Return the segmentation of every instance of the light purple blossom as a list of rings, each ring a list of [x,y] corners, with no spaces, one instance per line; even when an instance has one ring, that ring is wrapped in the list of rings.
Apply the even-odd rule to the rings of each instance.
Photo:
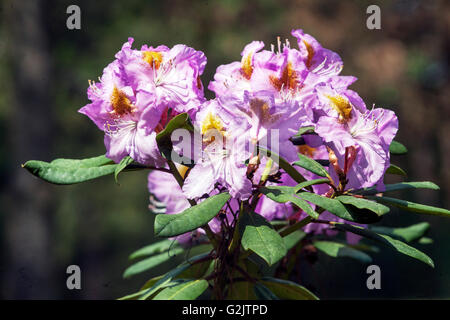
[[[189,174],[184,183],[183,190],[186,196],[191,199],[200,197],[213,191],[217,184],[228,189],[233,198],[246,199],[251,195],[251,182],[246,175],[247,168],[244,162],[250,157],[250,149],[248,145],[249,140],[247,132],[236,123],[232,122],[227,122],[220,114],[220,109],[216,100],[210,100],[202,106],[202,110],[197,113],[195,123],[201,131],[202,146],[201,155],[194,167],[190,170]],[[201,183],[199,183],[199,177],[201,177]]]

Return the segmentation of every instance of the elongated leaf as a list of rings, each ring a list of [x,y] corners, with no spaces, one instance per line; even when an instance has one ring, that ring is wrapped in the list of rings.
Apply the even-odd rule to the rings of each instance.
[[[289,250],[299,243],[306,235],[306,233],[301,230],[297,230],[283,237],[283,240],[285,244],[287,250]]]
[[[427,237],[423,237],[419,239],[418,242],[419,243],[425,245],[432,244],[434,242],[433,239]]]
[[[233,282],[231,288],[228,293],[227,300],[256,300],[257,298],[254,291],[254,287],[253,283],[245,281],[240,281],[238,282]]]
[[[317,184],[328,182],[328,179],[318,179],[314,180],[306,181],[294,187],[284,186],[269,186],[260,188],[260,192],[264,194],[273,201],[281,203],[291,202],[307,213],[307,214],[316,219],[318,218],[319,214],[311,208],[311,206],[305,201],[301,199],[296,196],[296,192],[306,187]]]
[[[374,200],[378,202],[393,206],[409,211],[425,214],[441,216],[446,217],[450,217],[450,211],[446,209],[416,203],[404,200],[397,199],[388,197],[367,196],[367,198]]]
[[[308,133],[313,133],[314,131],[314,126],[306,126],[304,127],[300,127],[298,131],[297,135],[300,135]]]
[[[106,157],[105,155],[100,155],[102,156],[91,157],[93,158],[79,159],[69,159],[61,158],[55,159],[49,163],[53,165],[60,167],[68,167],[66,168],[75,167],[80,167],[84,168],[97,167],[110,164],[115,164],[114,161]]]
[[[184,262],[174,269],[168,272],[142,294],[139,298],[139,300],[145,300],[152,295],[165,286],[167,286],[172,280],[174,278],[191,267],[194,263],[209,256],[209,253],[205,253],[194,257],[189,259],[189,260]]]
[[[256,297],[260,300],[279,300],[279,298],[267,287],[261,283],[256,283],[254,286],[254,290]]]
[[[120,163],[116,166],[114,174],[115,181],[118,182],[118,177],[119,173],[123,171],[126,167],[132,163],[133,163],[133,159],[129,156],[127,156],[123,158]]]
[[[347,257],[355,259],[363,263],[372,263],[372,258],[365,253],[350,247],[344,244],[335,242],[327,241],[314,241],[313,244],[316,248],[329,256],[336,258],[341,257]]]
[[[174,248],[179,247],[179,243],[175,240],[171,239],[164,239],[166,240],[159,241],[146,246],[132,253],[129,257],[130,260],[152,255],[153,254],[164,252],[170,249],[170,248]]]
[[[170,122],[166,125],[165,129],[158,133],[156,137],[157,144],[160,151],[163,156],[167,159],[176,160],[172,158],[173,145],[171,137],[172,133],[177,129],[185,129],[193,133],[194,128],[187,113],[181,113],[170,120]],[[193,162],[191,159],[184,157],[178,157],[183,165],[188,166],[193,166]]]
[[[80,159],[56,159],[49,163],[48,162],[33,160],[28,161],[22,166],[34,175],[48,182],[55,184],[63,184],[63,185],[79,183],[114,173],[116,166],[113,161],[103,156],[97,157],[79,160]]]
[[[196,229],[206,224],[217,215],[220,210],[231,197],[229,193],[225,192],[210,197],[197,205],[189,208],[178,214],[170,214],[172,215],[162,214],[156,215],[154,227],[155,233],[157,236],[166,237],[173,237]]]
[[[379,216],[381,216],[389,212],[390,211],[389,207],[383,205],[376,202],[361,198],[350,196],[343,195],[336,197],[336,199],[345,204],[353,205],[354,206],[360,209],[367,209],[374,212]]]
[[[413,241],[422,237],[429,228],[429,223],[425,222],[415,224],[408,227],[402,228],[392,228],[380,226],[369,226],[370,230],[375,232],[384,234],[409,242]]]
[[[262,147],[259,147],[259,150],[263,152],[269,157],[271,157],[275,159],[281,169],[282,168],[295,182],[299,183],[307,181],[289,162],[274,152],[273,152]],[[311,187],[307,187],[308,190],[312,191]]]
[[[239,230],[241,233],[241,244],[245,250],[251,250],[267,262],[269,266],[273,265],[286,255],[287,251],[282,237],[275,231],[267,220],[257,213],[244,213],[244,215],[241,219],[239,226]]]
[[[410,246],[399,240],[394,239],[386,235],[378,234],[367,229],[347,224],[337,223],[333,223],[335,228],[344,231],[348,231],[354,233],[372,240],[383,244],[392,249],[396,251],[411,257],[419,260],[433,267],[434,265],[432,259],[422,252]]]
[[[389,150],[391,154],[395,154],[399,155],[404,154],[408,152],[407,148],[402,144],[401,143],[394,140],[391,144]]]
[[[208,286],[208,282],[205,280],[194,280],[188,281],[174,286],[168,287],[163,290],[155,296],[153,300],[194,300],[199,296],[206,290]]]
[[[176,247],[169,251],[158,254],[145,259],[136,263],[132,265],[126,269],[123,275],[124,278],[128,278],[134,275],[141,273],[150,269],[160,264],[181,253],[184,252],[184,248]]]
[[[345,205],[338,200],[315,194],[313,193],[303,192],[298,194],[302,198],[307,201],[311,202],[326,210],[335,215],[345,220],[361,223],[371,223],[379,221],[380,216],[373,212],[369,210],[363,210],[349,206]]]
[[[401,168],[393,164],[390,164],[390,165],[386,171],[387,174],[391,174],[400,175],[406,177],[407,177],[407,173]]]
[[[381,192],[384,193],[402,190],[413,189],[426,189],[439,190],[439,186],[438,186],[432,182],[426,181],[421,182],[404,182],[392,184],[385,185],[385,190]],[[366,195],[372,195],[380,193],[374,186],[369,188],[365,188],[352,191],[352,193]]]
[[[261,281],[262,285],[263,284],[273,292],[278,298],[288,300],[319,300],[319,298],[310,291],[304,287],[294,282],[270,277],[264,277]]]
[[[163,277],[162,276],[158,276],[148,280],[143,286],[140,290],[140,291],[118,298],[118,300],[137,300],[143,294],[152,286],[159,280]],[[174,283],[170,283],[166,285],[171,285]]]
[[[296,165],[301,167],[319,176],[325,177],[329,177],[328,173],[324,167],[314,160],[300,153],[298,153],[299,161],[293,163]]]
[[[277,202],[282,203],[290,202],[294,204],[307,213],[307,214],[316,219],[319,217],[319,214],[315,211],[312,208],[307,202],[299,198],[292,193],[296,189],[287,189],[292,187],[282,186],[277,187],[264,187],[259,190],[264,194],[270,199]],[[284,188],[285,190],[281,189]]]

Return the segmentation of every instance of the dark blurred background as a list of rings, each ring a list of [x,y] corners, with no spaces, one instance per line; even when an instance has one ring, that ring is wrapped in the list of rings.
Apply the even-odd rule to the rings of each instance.
[[[368,103],[393,109],[399,115],[400,127],[397,139],[409,147],[408,156],[394,156],[393,162],[408,171],[410,181],[430,179],[442,187],[439,192],[411,192],[399,194],[409,200],[449,208],[450,176],[450,122],[448,70],[450,2],[429,0],[367,1],[335,0],[165,1],[88,1],[2,0],[0,18],[0,299],[112,299],[136,291],[145,280],[157,274],[158,269],[127,281],[121,278],[130,252],[153,241],[153,217],[149,212],[146,172],[122,174],[119,187],[110,177],[75,186],[54,186],[38,180],[19,166],[27,160],[34,159],[49,161],[57,157],[78,158],[95,156],[104,153],[103,135],[86,116],[76,113],[87,102],[86,91],[89,79],[95,80],[129,36],[136,38],[135,46],[184,43],[206,53],[209,61],[202,79],[206,88],[218,65],[240,59],[240,51],[251,40],[264,40],[267,49],[277,36],[288,37],[296,45],[290,34],[292,28],[302,28],[315,37],[326,47],[338,52],[346,63],[342,74],[358,76],[359,80],[352,86]],[[433,245],[415,245],[431,256],[437,265],[435,269],[385,249],[372,257],[382,272],[382,290],[369,291],[366,287],[366,267],[352,260],[334,260],[319,255],[323,263],[315,264],[302,280],[323,298],[450,298],[450,220],[395,211],[381,222],[387,226],[405,226],[422,221],[432,223],[428,236],[434,239]],[[80,265],[82,272],[82,290],[69,291],[66,287],[66,267],[72,264]],[[375,3],[381,7],[381,30],[366,29],[366,7]],[[81,8],[81,30],[68,30],[66,8],[75,3]],[[163,264],[159,271],[169,267]],[[390,178],[390,182],[402,179]]]

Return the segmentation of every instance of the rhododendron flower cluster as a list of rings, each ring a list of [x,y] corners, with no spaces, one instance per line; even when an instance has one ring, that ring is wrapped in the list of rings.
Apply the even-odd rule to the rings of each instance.
[[[106,156],[118,163],[127,155],[139,164],[168,169],[166,161],[158,150],[156,135],[163,130],[173,117],[182,113],[188,113],[196,132],[195,137],[184,144],[196,143],[193,167],[177,164],[178,173],[183,180],[183,186],[167,171],[154,171],[149,174],[149,188],[154,197],[151,207],[155,210],[163,204],[167,214],[179,213],[190,206],[189,200],[200,202],[209,196],[225,191],[230,192],[229,206],[223,209],[225,218],[211,220],[209,224],[214,232],[220,232],[220,224],[227,219],[233,220],[239,208],[239,201],[250,201],[260,186],[294,186],[298,184],[269,156],[265,156],[258,150],[268,150],[291,163],[296,160],[299,153],[320,161],[328,160],[327,168],[331,183],[311,186],[318,195],[330,196],[333,189],[345,190],[376,186],[382,191],[384,174],[389,166],[389,147],[398,129],[398,120],[393,111],[380,108],[368,108],[360,96],[348,88],[357,78],[350,76],[342,76],[343,63],[338,54],[325,48],[313,37],[299,29],[291,31],[296,40],[296,45],[280,41],[266,49],[262,41],[253,41],[244,47],[240,60],[219,67],[208,88],[216,94],[213,100],[204,99],[204,88],[200,78],[206,65],[206,58],[203,53],[183,45],[150,47],[145,45],[139,50],[132,48],[133,39],[129,39],[116,55],[116,59],[105,68],[99,82],[91,82],[87,92],[91,102],[79,111],[88,116],[105,134]],[[278,219],[297,220],[306,217],[304,210],[293,203],[279,203],[261,196],[254,209],[268,220]],[[301,144],[293,141],[300,128],[311,127],[310,134],[301,135]],[[321,178],[308,170],[297,168],[299,173],[309,179]],[[306,225],[306,231],[322,231],[324,225]],[[320,216],[333,220],[341,220],[326,211]]]
[[[416,213],[450,216],[449,210],[389,197],[383,194],[406,189],[440,189],[432,182],[404,182],[384,185],[384,174],[406,175],[405,171],[390,162],[390,154],[405,154],[407,148],[393,139],[398,132],[398,119],[393,111],[373,106],[368,107],[358,93],[348,88],[357,78],[340,74],[344,64],[338,54],[324,47],[313,37],[298,29],[291,32],[297,44],[277,39],[277,43],[266,48],[262,41],[253,41],[244,47],[238,60],[218,67],[207,88],[214,93],[214,98],[206,99],[201,77],[206,65],[206,54],[184,45],[133,48],[133,39],[128,39],[96,83],[90,80],[87,94],[91,102],[79,110],[88,116],[104,134],[106,154],[88,159],[57,159],[51,162],[31,160],[22,166],[40,178],[55,184],[74,184],[113,174],[116,180],[121,172],[133,170],[148,170],[149,208],[154,215],[154,235],[164,239],[150,244],[134,252],[129,259],[142,259],[125,269],[124,278],[146,271],[182,252],[185,260],[175,268],[148,281],[138,292],[128,295],[123,299],[194,299],[208,295],[214,299],[318,299],[315,294],[302,286],[294,271],[303,267],[303,261],[315,264],[317,250],[331,257],[349,257],[367,264],[373,260],[367,253],[378,249],[359,240],[363,237],[434,267],[431,257],[404,242],[431,243],[424,235],[430,225],[426,222],[400,228],[374,225],[394,207]]]

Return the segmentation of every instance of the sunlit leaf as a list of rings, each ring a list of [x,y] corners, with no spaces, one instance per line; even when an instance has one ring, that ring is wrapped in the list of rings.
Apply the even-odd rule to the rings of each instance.
[[[304,287],[298,284],[291,281],[273,278],[271,277],[264,277],[261,281],[262,285],[263,284],[275,294],[278,298],[288,300],[319,300],[319,298],[310,291]]]
[[[384,204],[397,207],[404,210],[425,214],[441,216],[446,217],[450,217],[450,211],[446,209],[442,208],[425,205],[412,202],[404,200],[387,197],[366,196],[368,198]]]
[[[434,264],[431,258],[424,253],[410,246],[399,240],[394,239],[387,235],[379,234],[364,228],[347,224],[339,223],[333,223],[333,226],[337,229],[344,231],[348,231],[354,233],[372,240],[383,244],[392,249],[398,252],[406,255],[421,261],[427,264],[432,267],[434,267]]]
[[[385,190],[381,193],[386,193],[395,191],[411,189],[426,189],[439,190],[439,186],[438,186],[432,182],[426,181],[421,182],[405,182],[390,184],[385,185]],[[369,188],[365,188],[352,191],[352,193],[366,195],[373,195],[381,192],[376,189],[376,187],[371,187]]]
[[[391,144],[389,148],[389,150],[391,154],[395,154],[399,155],[404,154],[408,152],[407,148],[402,144],[401,143],[394,140]]]
[[[335,198],[336,199],[345,204],[353,205],[359,209],[367,209],[374,212],[379,216],[381,216],[389,212],[390,211],[389,207],[383,205],[376,202],[361,198],[352,196],[351,196],[342,195]]]
[[[162,237],[173,237],[196,229],[207,224],[210,220],[214,218],[220,210],[231,197],[229,193],[225,192],[210,197],[202,202],[185,210],[181,213],[177,214],[160,214],[156,215],[154,226],[155,234]]]
[[[305,200],[311,202],[337,216],[345,220],[361,223],[371,223],[379,221],[380,216],[372,211],[368,210],[360,209],[351,206],[345,205],[338,200],[319,195],[312,193],[306,192],[302,192],[298,194],[298,195]]]
[[[167,287],[156,295],[152,300],[194,300],[199,296],[206,290],[208,286],[208,281],[201,279],[197,279],[199,280],[194,280],[188,281],[172,286]]]
[[[401,168],[400,167],[393,164],[390,164],[390,165],[386,171],[387,174],[391,174],[400,175],[406,177],[407,175],[407,173]]]
[[[335,242],[327,241],[314,241],[313,244],[316,248],[329,256],[336,258],[341,257],[347,257],[355,259],[363,263],[372,263],[372,258],[365,253],[350,247],[344,244]]]
[[[115,169],[114,176],[116,182],[118,182],[118,176],[126,167],[132,163],[133,163],[133,159],[129,156],[125,156],[116,167]]]
[[[131,260],[147,256],[158,253],[164,252],[170,249],[171,248],[177,247],[180,245],[179,244],[176,240],[172,239],[164,239],[164,240],[156,242],[141,248],[130,255],[129,258]]]
[[[176,256],[184,251],[184,249],[179,247],[175,247],[169,251],[154,255],[150,257],[135,263],[126,269],[123,275],[124,278],[128,278],[134,275],[141,273],[150,269]]]
[[[402,228],[392,228],[381,226],[369,226],[369,229],[377,233],[385,234],[391,236],[395,238],[400,238],[400,240],[404,240],[410,242],[418,239],[422,237],[429,228],[430,224],[426,222],[415,224],[408,227]]]
[[[314,160],[300,153],[298,153],[299,160],[295,162],[294,161],[294,165],[299,166],[319,176],[325,177],[329,177],[329,175],[326,169],[320,164]]]
[[[241,243],[244,249],[252,251],[266,261],[269,266],[273,265],[286,255],[287,252],[285,244],[282,237],[276,232],[267,220],[257,213],[244,213],[239,225],[239,229],[241,233]]]

